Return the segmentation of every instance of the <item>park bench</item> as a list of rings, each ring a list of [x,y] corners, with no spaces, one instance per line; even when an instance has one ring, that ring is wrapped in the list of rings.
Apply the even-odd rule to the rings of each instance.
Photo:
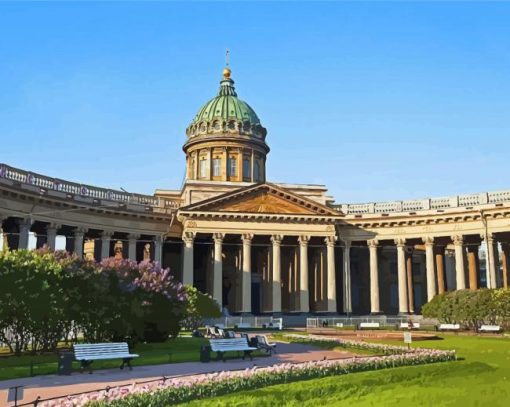
[[[257,340],[257,347],[260,349],[264,350],[269,354],[276,353],[276,344],[274,343],[269,343],[269,342],[266,335],[258,335],[256,336]]]
[[[459,331],[460,329],[460,324],[440,324],[437,326],[437,330],[440,331]]]
[[[380,323],[378,322],[360,322],[358,328],[359,329],[379,329],[380,327]]]
[[[127,343],[124,342],[120,343],[106,343],[84,344],[76,344],[73,346],[75,359],[81,362],[81,369],[89,368],[89,373],[93,373],[90,366],[94,360],[123,359],[119,369],[123,369],[126,364],[132,371],[131,360],[134,358],[139,357],[139,355],[130,353]]]
[[[241,337],[241,338],[229,339],[210,339],[209,341],[212,351],[217,353],[218,359],[225,361],[224,353],[231,351],[243,352],[242,360],[247,356],[252,360],[253,360],[251,353],[258,348],[249,346],[247,338]]]
[[[478,332],[483,333],[498,333],[502,331],[502,329],[500,325],[481,325],[479,329],[478,328]]]
[[[409,329],[409,326],[408,322],[401,322],[399,326],[400,329]],[[420,323],[418,322],[413,322],[412,325],[411,329],[419,329],[420,327]]]

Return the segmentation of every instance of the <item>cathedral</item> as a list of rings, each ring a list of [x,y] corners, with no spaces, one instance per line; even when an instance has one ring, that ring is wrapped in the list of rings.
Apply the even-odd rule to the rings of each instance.
[[[273,183],[266,169],[271,136],[252,107],[238,97],[231,70],[225,67],[217,95],[200,108],[186,130],[187,140],[182,148],[186,158],[186,178],[181,190],[157,189],[153,195],[137,194],[67,181],[0,163],[0,227],[3,247],[12,249],[48,246],[55,249],[57,238],[65,239],[66,250],[98,260],[108,257],[158,261],[185,284],[190,284],[211,295],[226,312],[232,315],[315,315],[419,314],[422,305],[439,292],[486,287],[507,287],[510,256],[510,191],[504,191],[402,201],[359,203],[336,203],[323,185]]]

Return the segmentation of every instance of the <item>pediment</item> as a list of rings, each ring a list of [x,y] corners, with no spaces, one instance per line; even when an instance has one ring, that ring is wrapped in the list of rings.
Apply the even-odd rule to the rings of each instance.
[[[340,215],[336,211],[318,203],[297,195],[288,191],[283,188],[275,186],[271,184],[260,184],[255,186],[246,188],[233,192],[208,200],[194,204],[181,209],[187,211],[228,212],[254,214],[276,214],[297,215],[320,216],[335,216]]]

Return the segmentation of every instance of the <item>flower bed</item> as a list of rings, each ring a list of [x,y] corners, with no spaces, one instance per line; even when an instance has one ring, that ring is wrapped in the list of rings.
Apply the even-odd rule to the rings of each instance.
[[[337,360],[326,360],[307,362],[295,364],[286,363],[262,368],[253,368],[240,371],[230,371],[169,379],[164,379],[150,383],[113,388],[108,391],[101,391],[39,403],[39,407],[52,407],[56,406],[75,407],[87,406],[92,407],[114,406],[119,407],[168,406],[192,400],[218,396],[230,393],[297,381],[351,373],[396,367],[450,361],[455,359],[455,352],[429,349],[415,349],[409,350],[403,347],[372,344],[363,345],[354,341],[348,341],[350,345],[373,349],[400,352],[391,355]],[[313,336],[312,340],[319,341],[332,339],[325,337]]]

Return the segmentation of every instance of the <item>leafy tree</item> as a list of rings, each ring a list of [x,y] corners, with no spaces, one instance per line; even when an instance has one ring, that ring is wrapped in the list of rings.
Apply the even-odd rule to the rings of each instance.
[[[187,293],[188,301],[186,315],[186,327],[193,330],[197,329],[203,321],[204,319],[211,318],[217,318],[221,317],[221,311],[216,301],[209,295],[202,293],[195,287],[188,285],[185,288]]]

